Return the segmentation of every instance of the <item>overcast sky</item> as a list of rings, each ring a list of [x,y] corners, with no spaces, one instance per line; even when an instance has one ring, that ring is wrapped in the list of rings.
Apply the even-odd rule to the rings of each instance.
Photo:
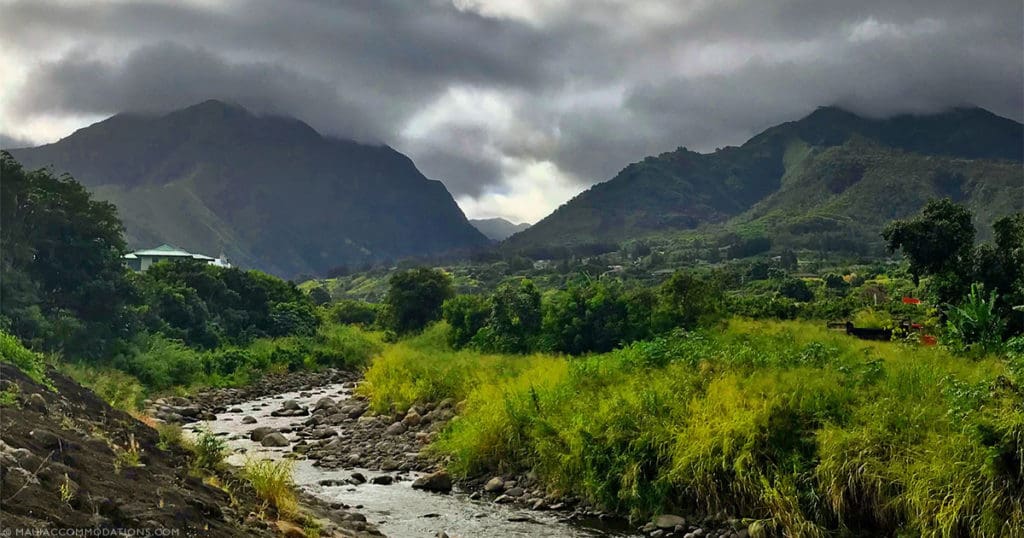
[[[801,117],[821,105],[839,105],[869,115],[932,111],[958,105],[977,105],[1020,121],[1024,113],[1024,2],[1017,0],[417,0],[114,1],[0,0],[0,137],[35,143],[52,142],[84,126],[123,110],[165,111],[215,97],[235,101],[255,111],[297,116],[325,134],[390,145],[411,156],[426,176],[444,181],[467,215],[535,222],[590,184],[609,179],[628,163],[681,146],[703,151],[741,142],[769,125]]]

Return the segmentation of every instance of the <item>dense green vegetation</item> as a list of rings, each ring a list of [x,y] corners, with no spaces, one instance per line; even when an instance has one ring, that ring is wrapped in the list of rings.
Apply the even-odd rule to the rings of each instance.
[[[319,308],[293,284],[258,271],[221,268],[194,261],[161,262],[137,275],[124,268],[121,258],[126,249],[114,206],[93,200],[81,185],[68,176],[56,177],[48,170],[26,171],[6,151],[0,157],[4,182],[0,231],[2,299],[0,303],[0,343],[4,358],[38,379],[45,369],[39,353],[53,355],[55,364],[117,406],[132,410],[148,392],[202,385],[240,385],[269,371],[365,364],[380,347],[378,338],[344,324],[324,306]]]
[[[726,329],[680,333],[633,344],[609,353],[568,359],[553,355],[486,355],[447,348],[449,327],[440,323],[416,338],[389,347],[373,364],[362,387],[377,411],[386,412],[416,403],[451,398],[464,402],[462,411],[431,449],[453,458],[450,467],[460,475],[535,470],[552,489],[576,493],[604,507],[643,517],[666,511],[733,514],[757,518],[760,525],[794,536],[823,536],[840,530],[886,536],[900,530],[928,536],[1015,536],[1024,528],[1024,474],[1019,463],[1024,457],[1024,357],[1019,350],[967,362],[941,348],[892,343],[869,343],[828,332],[818,323],[732,321]]]

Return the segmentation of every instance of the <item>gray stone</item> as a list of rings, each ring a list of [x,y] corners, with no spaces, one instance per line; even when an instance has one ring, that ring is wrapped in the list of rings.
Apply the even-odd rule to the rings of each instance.
[[[395,481],[391,475],[380,475],[372,478],[370,481],[372,484],[383,485],[390,485]]]
[[[686,526],[686,519],[680,516],[669,514],[664,514],[655,518],[654,524],[661,529],[673,529],[678,525]]]
[[[251,416],[245,416],[239,421],[243,424],[253,424],[257,423],[257,419]]]
[[[272,433],[278,433],[273,427],[264,426],[262,427],[258,427],[250,431],[249,437],[251,441],[257,442],[261,442],[263,438]]]
[[[262,446],[269,447],[284,447],[289,445],[288,439],[282,434],[278,432],[273,432],[263,437],[260,442]]]
[[[407,429],[406,425],[401,422],[395,422],[389,426],[385,431],[385,435],[399,435],[404,433]]]
[[[504,481],[499,477],[493,477],[484,485],[484,489],[486,492],[497,493],[501,493],[504,489]]]
[[[506,490],[505,494],[511,497],[515,497],[517,498],[522,496],[525,492],[523,488],[517,487],[513,487],[507,490]]]
[[[64,444],[61,438],[49,430],[41,429],[37,429],[30,432],[31,437],[42,445],[45,449],[60,449]]]
[[[437,472],[419,477],[413,482],[412,487],[415,489],[421,489],[427,491],[446,493],[450,492],[452,488],[452,482],[450,476],[446,471],[442,470]]]
[[[46,411],[46,401],[42,394],[38,393],[32,393],[28,398],[27,403],[27,407],[32,410],[45,413]]]

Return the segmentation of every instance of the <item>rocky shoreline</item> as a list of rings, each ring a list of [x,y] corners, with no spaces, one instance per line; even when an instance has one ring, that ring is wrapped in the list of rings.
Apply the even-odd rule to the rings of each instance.
[[[386,414],[370,414],[368,401],[354,391],[360,378],[359,373],[339,370],[271,376],[242,389],[216,389],[200,392],[188,398],[169,398],[152,401],[151,408],[154,417],[173,422],[190,422],[216,419],[216,414],[242,411],[234,406],[239,403],[297,391],[305,398],[315,397],[325,385],[340,385],[342,390],[336,399],[325,395],[306,407],[282,398],[281,405],[270,413],[275,417],[295,417],[303,420],[291,428],[273,428],[262,426],[251,416],[241,416],[241,424],[251,424],[250,439],[266,447],[291,447],[292,457],[309,459],[322,469],[352,471],[343,484],[355,487],[367,482],[383,485],[412,480],[414,488],[446,494],[456,487],[470,494],[471,499],[510,505],[529,510],[555,512],[565,521],[618,520],[618,516],[595,510],[576,497],[552,495],[534,473],[481,476],[455,482],[448,474],[441,459],[424,450],[458,412],[460,404],[449,399],[420,405]],[[652,537],[713,538],[745,538],[750,534],[747,526],[737,520],[689,520],[681,516],[664,514],[634,531]],[[357,527],[373,530],[356,512],[345,512],[365,523]],[[326,507],[335,510],[349,510],[353,507],[336,503]],[[366,476],[357,469],[376,470],[379,474]],[[340,485],[337,480],[324,480],[320,485]]]

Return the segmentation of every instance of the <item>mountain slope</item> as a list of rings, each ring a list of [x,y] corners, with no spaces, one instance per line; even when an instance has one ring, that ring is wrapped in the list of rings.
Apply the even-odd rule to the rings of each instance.
[[[921,207],[925,194],[917,181],[903,180],[916,170],[908,163],[945,163],[943,171],[931,166],[931,174],[964,174],[964,161],[974,163],[963,199],[969,202],[976,192],[1003,194],[1001,207],[1008,208],[1016,192],[1006,191],[1024,181],[1019,163],[1024,159],[1024,125],[980,109],[958,109],[930,116],[902,116],[881,120],[864,118],[838,108],[824,107],[800,120],[771,127],[739,147],[728,147],[709,154],[699,154],[682,148],[629,165],[615,177],[584,192],[529,229],[507,240],[506,248],[517,249],[619,241],[660,232],[690,229],[706,224],[723,223],[733,228],[756,221],[766,226],[768,235],[779,235],[775,221],[763,220],[769,214],[789,214],[791,218],[810,217],[809,194],[814,193],[818,211],[828,212],[846,207],[848,211],[836,215],[840,221],[875,224],[894,214],[910,214]],[[841,160],[835,166],[843,167],[851,155],[827,153],[828,149],[857,143],[891,153],[884,159],[861,163],[863,178],[885,178],[886,192],[855,188],[846,198],[864,195],[868,202],[850,205],[839,198],[846,188],[835,192],[821,186],[830,182],[855,182],[862,177],[837,178],[828,161],[833,158]],[[869,196],[885,196],[883,204],[873,203]],[[866,173],[874,166],[883,164],[887,170]],[[762,209],[739,218],[760,203]],[[841,234],[844,225],[830,230]],[[801,181],[788,183],[798,174]],[[847,151],[856,153],[857,147],[850,146]]]
[[[120,114],[79,131],[54,144],[10,151],[28,168],[50,166],[70,173],[101,197],[116,204],[125,223],[130,247],[146,247],[169,241],[188,250],[217,255],[222,251],[239,263],[287,276],[322,271],[336,265],[485,246],[487,239],[470,225],[442,183],[424,178],[409,158],[386,146],[372,146],[322,136],[306,124],[291,118],[255,116],[239,106],[212,100],[158,117],[134,114]]]
[[[478,230],[490,239],[494,241],[502,241],[517,233],[527,229],[531,226],[529,223],[521,223],[517,224],[509,221],[503,218],[491,218],[489,219],[471,219],[469,222]]]

